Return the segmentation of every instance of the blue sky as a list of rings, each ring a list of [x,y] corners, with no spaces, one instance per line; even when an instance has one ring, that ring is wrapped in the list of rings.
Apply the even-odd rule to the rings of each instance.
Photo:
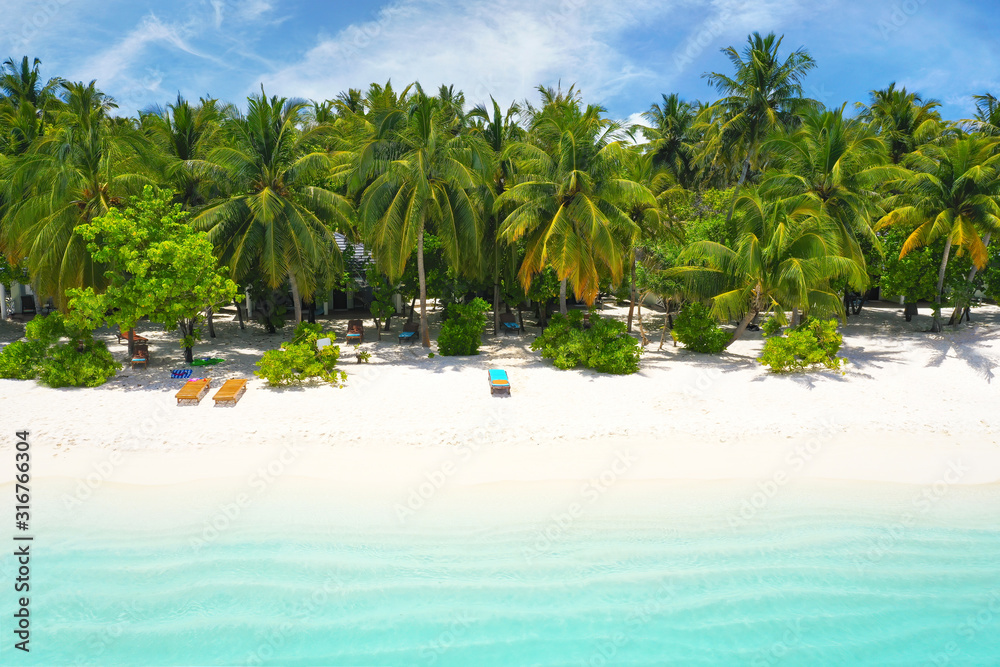
[[[372,80],[403,85],[417,79],[430,90],[445,82],[463,90],[471,104],[495,96],[502,105],[525,98],[536,100],[535,86],[577,83],[587,102],[603,103],[614,117],[626,118],[645,110],[664,93],[677,92],[687,99],[714,99],[714,92],[702,77],[705,71],[732,71],[719,49],[732,45],[741,48],[749,31],[784,34],[783,51],[805,46],[819,64],[806,80],[805,93],[831,106],[867,100],[868,91],[894,82],[940,100],[945,118],[961,119],[972,115],[971,94],[1000,93],[1000,42],[989,33],[996,28],[996,0],[633,0],[624,7],[594,0],[395,0],[386,2],[263,0],[178,0],[164,4],[123,0],[0,0],[0,55],[40,57],[44,75],[98,82],[98,87],[115,97],[124,113],[171,100],[179,93],[194,99],[207,94],[240,104],[263,83],[267,93],[324,100],[349,87],[365,88]]]

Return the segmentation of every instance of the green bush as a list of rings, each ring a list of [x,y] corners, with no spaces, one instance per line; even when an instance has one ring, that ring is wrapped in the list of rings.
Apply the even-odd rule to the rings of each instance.
[[[842,337],[837,331],[837,319],[823,320],[806,318],[800,325],[789,331],[786,336],[775,336],[767,339],[759,361],[773,372],[787,372],[800,370],[817,365],[836,370],[846,363],[846,359],[836,356],[842,344]]]
[[[39,341],[27,341],[19,340],[6,345],[0,353],[0,378],[24,380],[33,379],[38,376],[47,345]]]
[[[639,358],[642,351],[638,341],[627,333],[627,326],[618,320],[601,318],[592,314],[590,328],[584,330],[582,311],[575,310],[566,315],[554,314],[547,328],[531,343],[532,350],[541,351],[542,357],[552,359],[555,366],[561,369],[570,369],[581,365],[601,372],[615,374],[628,374],[637,372],[639,368]]]
[[[675,319],[671,334],[673,338],[681,343],[687,348],[697,352],[715,354],[719,353],[726,349],[731,337],[729,333],[721,329],[705,305],[695,302],[686,303]]]
[[[104,383],[117,372],[120,367],[103,342],[94,339],[91,331],[72,324],[64,319],[61,313],[53,313],[43,317],[36,317],[26,326],[26,340],[13,342],[0,352],[0,378],[27,379],[37,378],[43,383],[53,387],[78,386],[94,387]]]
[[[76,342],[60,344],[50,349],[41,366],[39,378],[42,382],[52,387],[79,386],[94,387],[104,384],[120,367],[104,343],[91,338],[78,344],[84,348],[81,350]]]
[[[472,355],[478,354],[482,333],[487,321],[485,314],[490,307],[482,298],[477,298],[467,304],[450,304],[448,311],[450,318],[444,321],[438,338],[439,353],[445,356]]]
[[[332,332],[323,333],[321,325],[302,322],[295,329],[292,341],[282,344],[280,349],[266,351],[257,365],[259,369],[255,374],[264,379],[272,386],[281,386],[301,383],[312,378],[319,378],[324,381],[340,386],[347,376],[345,372],[336,370],[335,367],[340,355],[340,348],[335,345],[329,345],[320,350],[315,343],[319,337],[328,337],[334,340],[336,335]]]

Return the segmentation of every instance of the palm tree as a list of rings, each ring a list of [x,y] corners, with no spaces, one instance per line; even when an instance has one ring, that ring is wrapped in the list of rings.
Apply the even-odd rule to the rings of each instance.
[[[582,110],[571,89],[568,96],[540,89],[547,104],[532,120],[531,140],[511,146],[507,154],[517,160],[524,175],[522,180],[497,198],[494,209],[508,212],[500,232],[507,242],[525,241],[525,256],[519,272],[521,283],[528,289],[534,276],[550,265],[555,269],[560,281],[567,281],[576,295],[591,304],[597,295],[602,272],[607,274],[615,285],[621,281],[630,240],[635,238],[637,227],[626,211],[635,200],[656,204],[648,189],[619,175],[622,146],[614,137],[622,126],[601,117],[603,108],[591,105]],[[559,298],[565,311],[565,291],[563,287]]]
[[[1000,136],[1000,101],[990,93],[972,96],[976,104],[976,113],[974,118],[965,121],[973,130],[985,135],[992,136]]]
[[[773,168],[765,173],[760,186],[761,195],[772,198],[807,197],[814,202],[817,213],[836,225],[841,233],[841,247],[863,267],[866,262],[858,241],[865,238],[876,248],[881,247],[872,228],[872,222],[883,214],[879,206],[881,199],[875,191],[884,182],[902,177],[907,171],[889,163],[885,142],[861,121],[843,118],[844,105],[836,110],[810,110],[801,115],[801,125],[796,129],[780,132],[763,144],[774,160]]]
[[[474,276],[480,267],[483,218],[471,193],[493,169],[489,148],[478,137],[451,134],[444,125],[440,100],[419,93],[408,111],[384,109],[376,134],[359,152],[355,182],[365,184],[359,208],[362,235],[381,269],[392,281],[401,277],[415,247],[420,297],[420,327],[424,347],[430,347],[426,308],[426,278],[424,266],[424,234],[430,227],[440,241],[448,262],[461,273]]]
[[[982,269],[989,259],[983,234],[991,235],[1000,230],[1000,156],[997,152],[998,139],[988,137],[965,136],[946,146],[926,144],[908,156],[907,163],[913,174],[897,183],[902,192],[888,200],[888,207],[893,209],[878,222],[879,228],[894,224],[912,230],[901,250],[900,257],[916,249],[924,247],[943,237],[945,244],[938,275],[932,331],[941,331],[940,308],[945,275],[952,247],[957,245],[960,252],[968,252],[975,267]]]
[[[712,116],[718,117],[720,122],[707,127],[704,151],[718,161],[739,165],[739,175],[726,225],[731,223],[735,202],[750,170],[761,170],[760,147],[766,136],[776,129],[793,123],[797,113],[819,105],[815,100],[802,97],[802,83],[806,74],[817,65],[805,49],[796,49],[782,61],[777,54],[783,39],[772,33],[764,36],[756,31],[749,36],[742,55],[732,46],[722,50],[736,70],[732,76],[716,72],[702,75],[723,95],[702,117],[703,121]]]
[[[114,100],[96,89],[94,81],[88,83],[61,83],[64,106],[57,119],[56,128],[37,140],[27,152],[9,165],[4,181],[6,206],[3,219],[1,243],[5,252],[16,261],[24,257],[38,289],[63,305],[65,290],[71,287],[99,287],[105,283],[103,269],[92,262],[84,241],[75,229],[123,202],[127,196],[139,193],[143,185],[151,182],[149,171],[150,154],[148,142],[128,123],[109,118],[109,112],[116,107]]]
[[[629,251],[629,284],[630,302],[626,328],[631,333],[633,316],[637,298],[636,267],[639,255],[644,253],[644,248],[638,248],[641,243],[645,248],[669,235],[672,220],[664,207],[672,196],[683,196],[686,191],[676,184],[672,170],[657,167],[656,153],[625,149],[620,156],[620,178],[644,187],[652,197],[634,197],[622,207],[635,224],[633,231],[634,237],[627,240]]]
[[[742,213],[734,250],[714,241],[698,241],[686,246],[678,257],[678,266],[665,272],[666,276],[681,278],[692,297],[711,299],[712,314],[720,320],[740,320],[729,345],[735,342],[758,313],[773,310],[780,319],[786,310],[796,309],[843,315],[843,303],[837,294],[830,289],[830,280],[845,279],[860,287],[866,283],[867,277],[863,269],[853,258],[842,256],[840,231],[820,215],[806,197],[767,202],[752,192],[741,197],[737,204]]]
[[[698,171],[695,159],[695,145],[700,139],[700,135],[695,128],[699,107],[682,100],[676,93],[670,95],[662,94],[663,104],[655,103],[642,116],[653,126],[639,128],[649,142],[645,149],[654,155],[654,167],[668,169],[676,182],[685,188],[692,189],[696,184]]]
[[[499,105],[491,96],[492,110],[483,105],[476,106],[467,116],[475,123],[471,131],[479,136],[493,150],[495,169],[484,184],[483,201],[484,220],[483,253],[485,263],[492,274],[494,287],[494,334],[499,330],[501,277],[508,268],[513,273],[516,256],[515,248],[501,239],[499,233],[503,218],[493,209],[496,198],[502,195],[515,181],[516,167],[512,158],[504,156],[510,146],[524,139],[526,133],[517,122],[522,110],[518,104],[512,104],[504,114]]]
[[[885,89],[870,91],[870,102],[866,105],[861,103],[855,104],[859,111],[859,118],[870,124],[877,134],[886,141],[891,161],[895,164],[900,164],[906,155],[914,151],[922,144],[932,140],[941,134],[945,128],[940,115],[935,109],[941,105],[936,99],[924,100],[919,94],[908,92],[905,87],[897,88],[894,81]]]
[[[227,105],[221,105],[216,99],[201,99],[198,105],[194,106],[178,94],[176,102],[161,110],[140,115],[141,125],[153,143],[159,147],[165,159],[162,169],[165,181],[169,183],[176,193],[175,199],[188,210],[205,205],[211,196],[210,185],[204,172],[194,169],[195,161],[203,161],[220,140],[220,127],[225,118],[236,111]]]
[[[230,268],[234,280],[240,282],[259,274],[273,290],[287,279],[291,287],[296,323],[302,320],[301,299],[311,299],[318,287],[316,276],[325,269],[342,267],[342,258],[333,234],[334,226],[349,227],[352,214],[351,206],[342,196],[316,184],[329,171],[330,157],[324,152],[303,152],[300,148],[311,140],[311,132],[299,132],[305,103],[289,103],[285,98],[267,97],[262,93],[248,98],[248,113],[232,118],[225,126],[231,145],[214,148],[200,168],[214,170],[230,194],[211,203],[192,221],[197,227],[206,230]]]
[[[63,80],[55,77],[42,84],[40,69],[41,61],[36,58],[31,63],[26,55],[19,64],[9,57],[0,67],[0,122],[3,134],[0,138],[0,153],[23,154],[35,139],[43,135],[45,124],[50,122],[59,102],[57,92]]]

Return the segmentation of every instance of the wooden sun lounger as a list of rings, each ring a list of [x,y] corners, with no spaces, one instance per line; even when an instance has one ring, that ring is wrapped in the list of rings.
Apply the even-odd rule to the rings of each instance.
[[[210,387],[210,379],[193,380],[188,381],[181,390],[177,392],[176,397],[178,406],[198,405],[203,398],[207,395]]]
[[[510,396],[511,390],[509,379],[505,371],[501,369],[489,369],[488,373],[491,395],[500,394],[505,394]]]
[[[231,379],[226,381],[216,394],[213,397],[216,406],[235,406],[245,392],[248,380],[244,379]]]

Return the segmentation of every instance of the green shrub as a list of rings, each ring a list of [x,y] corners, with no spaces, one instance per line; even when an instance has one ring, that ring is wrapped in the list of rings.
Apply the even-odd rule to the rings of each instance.
[[[584,330],[582,311],[575,310],[566,315],[554,314],[547,328],[531,343],[532,350],[541,351],[542,357],[552,359],[555,366],[561,369],[570,369],[581,365],[601,372],[615,374],[628,374],[637,372],[639,368],[639,358],[642,351],[638,341],[627,333],[627,326],[618,320],[601,318],[595,315],[590,318],[591,327]]]
[[[440,354],[445,356],[472,355],[478,354],[482,334],[487,320],[485,313],[489,310],[489,306],[482,298],[477,298],[467,304],[450,304],[448,311],[450,318],[444,321],[438,338],[438,346]]]
[[[26,326],[26,340],[13,342],[0,352],[0,377],[16,379],[30,379],[35,378],[52,387],[78,386],[94,387],[104,383],[117,372],[120,367],[103,342],[94,339],[91,331],[67,322],[60,313],[53,313],[43,317],[36,317]]]
[[[846,359],[836,356],[842,344],[842,337],[837,331],[837,319],[823,320],[807,318],[798,326],[788,331],[786,337],[776,336],[767,339],[759,361],[770,368],[772,372],[787,372],[800,370],[816,365],[836,370],[846,363]]]
[[[729,333],[721,329],[705,305],[695,302],[686,303],[675,319],[671,334],[674,339],[680,342],[687,348],[697,352],[715,354],[719,353],[726,349],[731,337]]]
[[[340,386],[347,376],[345,372],[336,370],[335,367],[340,355],[340,348],[335,345],[330,345],[318,350],[316,342],[319,337],[328,337],[334,340],[336,335],[332,332],[323,333],[321,325],[302,322],[296,327],[292,341],[282,344],[279,350],[267,350],[257,365],[259,369],[255,374],[264,379],[272,386],[281,386],[301,383],[312,378],[319,378],[324,381]]]
[[[114,359],[104,343],[91,338],[80,343],[74,342],[60,344],[50,349],[41,365],[39,377],[42,382],[52,387],[78,386],[95,387],[103,384],[116,373],[120,366]]]
[[[40,341],[27,341],[19,340],[6,345],[0,353],[0,378],[24,380],[37,378],[41,363],[45,353],[46,345]]]

